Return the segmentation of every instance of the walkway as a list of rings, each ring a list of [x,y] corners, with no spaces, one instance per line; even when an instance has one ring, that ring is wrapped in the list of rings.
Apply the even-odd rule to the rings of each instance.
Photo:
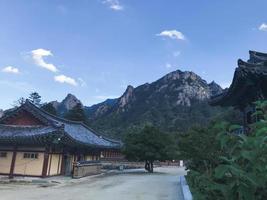
[[[184,175],[185,173],[184,169],[173,167],[167,167],[163,168],[156,168],[154,174],[149,174],[141,170],[135,170],[130,172],[119,174],[107,175],[85,178],[73,181],[69,180],[56,186],[48,187],[42,187],[34,185],[29,185],[25,186],[21,185],[17,186],[8,184],[9,185],[0,185],[0,199],[7,200],[60,200],[58,199],[67,200],[144,200],[182,200],[179,184],[179,175]]]

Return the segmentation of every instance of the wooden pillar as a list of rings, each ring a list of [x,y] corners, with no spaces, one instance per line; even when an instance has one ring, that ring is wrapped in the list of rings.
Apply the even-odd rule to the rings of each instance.
[[[50,173],[52,161],[52,154],[48,154],[49,156],[49,163],[48,172],[48,176],[50,176]]]
[[[62,154],[61,162],[61,166],[60,173],[61,175],[65,175],[65,166],[66,168],[65,163],[65,158],[66,156],[64,151]]]
[[[48,148],[47,150],[47,147],[44,153],[44,159],[43,163],[42,176],[43,178],[47,176],[47,172],[49,160]]]
[[[64,175],[65,173],[65,164],[66,150],[64,146],[63,145],[62,150],[61,165],[60,171],[60,175]]]
[[[12,159],[10,169],[9,177],[10,179],[14,177],[14,172],[16,159],[17,151],[17,147],[15,147],[13,151]]]
[[[59,154],[58,163],[57,170],[57,174],[61,174],[60,169],[60,164],[62,159],[61,156],[63,155]]]

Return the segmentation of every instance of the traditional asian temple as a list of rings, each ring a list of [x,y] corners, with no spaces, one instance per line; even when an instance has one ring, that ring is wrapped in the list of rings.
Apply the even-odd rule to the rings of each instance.
[[[54,116],[37,107],[28,101],[0,119],[0,175],[18,176],[30,176],[45,177],[57,175],[71,175],[73,168],[73,163],[77,161],[85,161],[105,159],[115,159],[121,157],[120,151],[121,143],[107,138],[100,135],[82,123],[71,121]]]
[[[250,59],[246,62],[240,59],[238,61],[238,66],[235,70],[233,80],[229,88],[222,93],[218,95],[211,98],[210,104],[216,106],[232,106],[239,109],[243,112],[244,120],[244,128],[248,124],[252,123],[254,119],[253,120],[252,114],[255,110],[253,103],[258,100],[262,100],[267,98],[267,54],[254,51],[249,51]]]

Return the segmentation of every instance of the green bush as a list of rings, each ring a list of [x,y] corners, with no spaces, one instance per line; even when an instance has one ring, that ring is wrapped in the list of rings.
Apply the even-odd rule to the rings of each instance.
[[[263,200],[267,199],[267,119],[267,102],[256,102],[256,111],[253,117],[258,120],[250,126],[250,131],[245,135],[236,135],[232,132],[239,128],[239,126],[221,122],[214,123],[206,128],[195,128],[180,138],[179,146],[182,158],[188,161],[187,166],[190,171],[188,174],[187,179],[195,199],[216,200],[224,199],[231,200]]]

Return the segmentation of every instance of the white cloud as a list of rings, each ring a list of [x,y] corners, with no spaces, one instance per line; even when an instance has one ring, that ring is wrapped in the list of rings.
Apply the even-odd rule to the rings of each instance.
[[[259,27],[258,29],[261,31],[267,31],[267,24],[266,23],[262,23]]]
[[[58,70],[56,66],[52,64],[48,63],[47,64],[44,60],[44,57],[49,56],[53,56],[53,53],[52,55],[51,51],[43,49],[38,49],[31,51],[32,57],[32,60],[33,58],[35,64],[41,67],[51,71],[54,72],[58,72]]]
[[[174,57],[178,57],[181,53],[180,51],[176,51],[172,53],[174,54],[173,55]]]
[[[106,5],[111,9],[115,11],[120,11],[124,10],[124,7],[120,4],[119,0],[105,0],[101,2]]]
[[[185,37],[183,33],[179,31],[175,30],[166,30],[164,31],[160,32],[162,33],[157,34],[157,36],[166,37],[173,39],[180,40],[185,40]]]
[[[15,67],[11,66],[6,66],[8,67],[4,67],[2,70],[2,72],[9,73],[18,74],[19,73],[19,69]]]
[[[170,63],[166,63],[165,67],[168,69],[173,67],[172,66]]]
[[[65,83],[69,84],[73,86],[77,86],[78,84],[76,80],[70,77],[68,77],[64,75],[57,75],[59,76],[55,76],[54,79],[55,81],[61,83]]]

